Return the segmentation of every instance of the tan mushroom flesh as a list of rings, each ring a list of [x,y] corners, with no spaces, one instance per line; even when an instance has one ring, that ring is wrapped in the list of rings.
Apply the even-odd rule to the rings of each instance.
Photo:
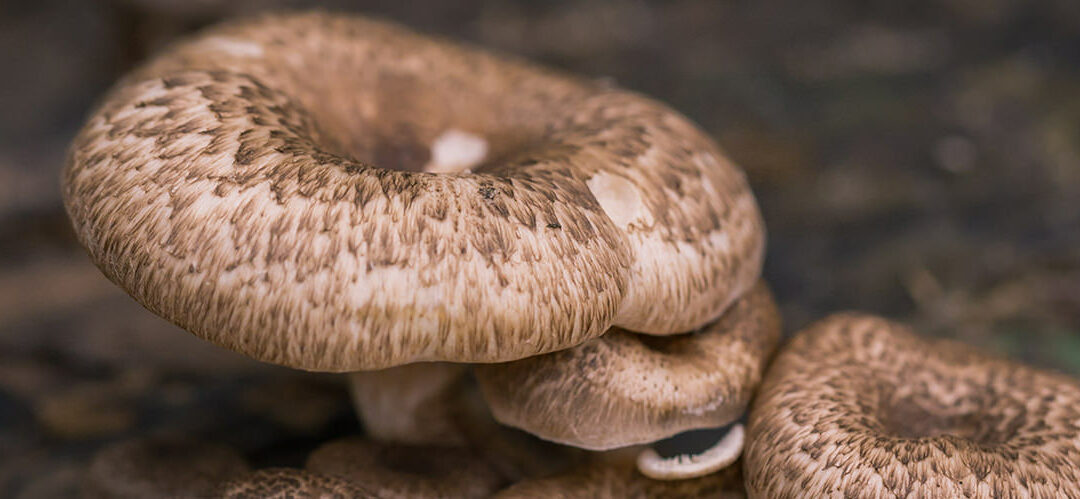
[[[780,336],[780,317],[765,283],[760,283],[727,311],[720,320],[692,334],[658,337],[615,331],[575,348],[507,363],[477,366],[477,378],[496,419],[549,440],[589,449],[600,450],[653,442],[687,430],[729,425],[743,414]],[[663,459],[648,450],[639,461],[642,471],[656,478],[680,478],[703,475],[732,463],[742,448],[742,426],[736,425],[716,447],[699,455]]]
[[[717,318],[759,276],[764,242],[762,219],[743,175],[696,126],[672,110],[640,95],[580,80],[449,41],[421,36],[396,25],[349,15],[304,13],[262,16],[212,28],[169,49],[120,81],[106,96],[75,139],[62,177],[65,204],[79,238],[102,271],[149,309],[201,337],[261,360],[309,370],[346,371],[378,369],[419,361],[501,362],[573,347],[616,326],[657,335],[693,330]]]
[[[504,484],[504,479],[486,462],[462,448],[422,446],[388,445],[356,438],[345,438],[328,443],[315,450],[308,458],[306,468],[317,473],[338,476],[377,492],[378,497],[387,499],[455,497],[464,499],[489,497]]]
[[[1080,384],[1077,380],[974,352],[971,347],[948,341],[924,339],[898,324],[868,315],[838,314],[815,324],[792,339],[772,364],[750,411],[744,468],[751,497],[1080,497]]]

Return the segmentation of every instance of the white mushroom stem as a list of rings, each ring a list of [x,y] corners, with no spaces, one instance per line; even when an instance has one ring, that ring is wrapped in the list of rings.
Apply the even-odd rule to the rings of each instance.
[[[420,445],[456,445],[464,443],[464,437],[454,420],[456,394],[465,373],[465,365],[449,363],[416,363],[375,371],[354,372],[349,374],[350,389],[354,405],[368,435],[375,440]]]
[[[653,448],[648,448],[639,454],[637,460],[638,470],[647,477],[659,480],[676,480],[693,478],[708,475],[724,468],[735,462],[741,453],[744,442],[744,428],[742,424],[733,425],[726,435],[716,444],[702,453],[690,455],[680,455],[669,458],[662,458]]]

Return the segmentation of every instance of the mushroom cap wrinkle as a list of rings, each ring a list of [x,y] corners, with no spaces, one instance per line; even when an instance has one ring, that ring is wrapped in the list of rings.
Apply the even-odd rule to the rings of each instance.
[[[662,337],[645,336],[617,330],[574,348],[507,363],[477,366],[474,371],[496,420],[553,441],[597,451],[656,441],[687,430],[724,426],[741,417],[764,373],[767,360],[780,338],[780,317],[766,284],[760,283],[734,304],[720,320],[695,333]]]
[[[571,347],[603,334],[611,326],[652,334],[682,333],[712,321],[757,281],[765,243],[761,216],[743,175],[702,131],[673,110],[640,95],[584,81],[448,41],[425,37],[393,24],[349,15],[303,13],[267,15],[212,28],[174,46],[124,78],[109,92],[73,142],[63,176],[64,202],[79,238],[101,270],[147,308],[203,338],[261,360],[310,370],[345,371],[376,369],[420,361],[503,362]]]
[[[901,325],[868,315],[836,314],[802,331],[783,349],[769,369],[749,415],[744,465],[747,487],[751,497],[845,496],[850,497],[1080,497],[1080,383],[1073,379],[974,352],[971,347],[948,341],[923,339]]]

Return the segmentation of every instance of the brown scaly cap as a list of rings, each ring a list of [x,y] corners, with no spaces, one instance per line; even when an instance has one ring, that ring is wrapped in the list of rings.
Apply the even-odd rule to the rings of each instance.
[[[344,438],[325,444],[313,452],[307,460],[307,469],[323,474],[339,476],[376,492],[380,498],[388,499],[456,497],[461,499],[490,497],[505,481],[490,465],[463,448],[425,446],[387,445],[356,438]]]
[[[750,413],[745,464],[747,485],[752,497],[796,497],[836,495],[853,497],[1080,497],[1080,385],[1076,380],[973,352],[967,345],[923,339],[901,325],[868,315],[838,314],[813,325],[788,344],[772,364]]]
[[[495,362],[511,360],[575,346],[615,326],[658,335],[690,330],[712,320],[758,279],[765,236],[760,214],[742,173],[689,121],[663,105],[631,93],[598,86],[447,41],[424,37],[395,25],[354,16],[314,13],[264,16],[213,28],[170,49],[113,87],[74,141],[63,176],[64,200],[79,238],[102,271],[149,309],[205,339],[264,361],[312,370],[345,371],[382,368],[417,361]],[[468,162],[447,161],[443,149],[466,149]]]
[[[82,492],[83,497],[90,498],[204,497],[210,495],[220,482],[247,473],[248,465],[238,452],[223,445],[178,438],[148,437],[123,441],[104,448],[95,455],[88,469]]]
[[[739,466],[732,466],[721,472],[695,479],[676,481],[660,481],[650,479],[640,474],[629,463],[594,463],[566,474],[546,478],[525,480],[499,492],[494,497],[498,499],[543,499],[556,498],[562,499],[687,498],[739,499],[745,497]]]
[[[476,366],[477,378],[496,419],[549,440],[595,450],[606,449],[656,441],[689,429],[725,426],[742,415],[763,374],[767,359],[780,339],[780,317],[765,283],[759,283],[753,290],[734,304],[720,320],[697,333],[656,338],[617,330],[575,348],[508,363]]]
[[[381,498],[377,491],[362,484],[351,482],[341,477],[323,474],[292,468],[268,468],[237,477],[222,484],[213,496],[228,499],[277,499],[310,498],[328,499]]]

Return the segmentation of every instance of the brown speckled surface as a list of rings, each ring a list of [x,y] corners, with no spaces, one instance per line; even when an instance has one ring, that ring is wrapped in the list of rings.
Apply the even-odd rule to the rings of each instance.
[[[766,285],[760,283],[738,301],[719,320],[690,335],[652,338],[617,329],[575,348],[506,363],[477,366],[474,372],[496,419],[549,440],[590,449],[608,449],[656,441],[687,430],[726,426],[741,417],[760,381],[780,337],[780,323],[775,304]]]
[[[577,345],[614,325],[651,333],[683,332],[716,317],[759,276],[764,237],[760,215],[743,176],[696,127],[663,105],[627,92],[598,87],[359,17],[313,13],[263,17],[207,31],[157,57],[113,89],[73,142],[64,178],[64,201],[79,238],[103,272],[151,310],[206,339],[264,361],[312,370],[344,371],[383,368],[416,361],[494,362],[512,360]],[[397,170],[399,164],[378,165],[378,144],[398,141],[405,148],[425,148],[440,132],[459,128],[490,141],[493,156],[470,172],[438,174]],[[615,195],[614,211],[601,205]]]
[[[785,346],[770,368],[750,412],[744,461],[747,487],[752,497],[787,498],[836,494],[849,497],[1070,497],[1080,495],[1080,381],[985,355],[957,342],[924,340],[904,326],[868,315],[837,314],[809,327]]]

